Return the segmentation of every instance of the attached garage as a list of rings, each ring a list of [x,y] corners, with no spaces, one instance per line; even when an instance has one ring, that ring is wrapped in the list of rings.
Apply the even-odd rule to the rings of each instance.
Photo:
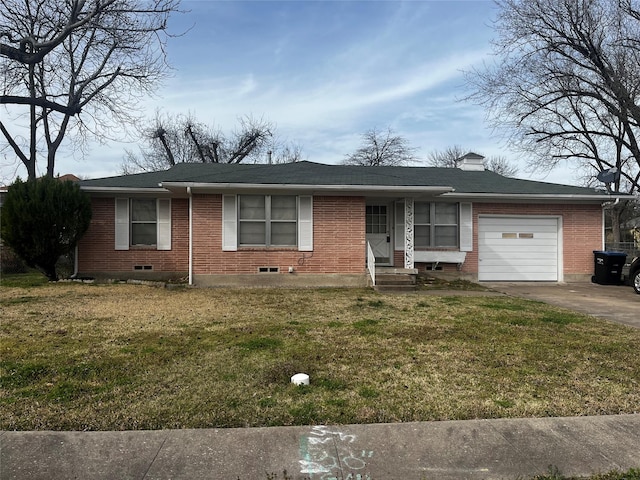
[[[513,217],[503,216],[478,216],[478,280],[483,281],[561,281],[561,254],[562,250],[561,239],[561,221],[560,217],[528,216]]]

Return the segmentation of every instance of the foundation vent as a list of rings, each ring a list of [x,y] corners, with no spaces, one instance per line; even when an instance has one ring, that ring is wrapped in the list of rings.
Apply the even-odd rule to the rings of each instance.
[[[263,267],[258,267],[258,272],[261,273],[279,273],[279,267],[273,267],[265,266]]]
[[[132,268],[136,271],[151,271],[153,270],[153,266],[151,265],[136,265]]]

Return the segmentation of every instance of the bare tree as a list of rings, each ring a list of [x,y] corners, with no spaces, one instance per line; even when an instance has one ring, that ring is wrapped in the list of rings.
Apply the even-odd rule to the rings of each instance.
[[[467,74],[467,80],[476,89],[471,99],[485,106],[494,127],[503,129],[512,145],[527,153],[534,168],[551,169],[563,161],[572,161],[592,179],[601,171],[616,168],[621,172],[620,178],[606,187],[611,191],[632,193],[640,188],[640,147],[638,143],[640,131],[640,19],[637,0],[497,0],[500,10],[495,26],[497,37],[494,43],[495,63]]]
[[[619,4],[621,9],[631,16],[640,21],[640,8],[637,3],[633,0],[620,0]],[[635,41],[640,43],[640,39],[636,38]]]
[[[349,165],[376,166],[391,165],[406,165],[414,162],[418,159],[414,154],[415,148],[410,146],[408,140],[401,136],[395,134],[389,126],[385,131],[380,131],[375,128],[367,131],[362,135],[362,145],[355,152],[346,156],[342,164]]]
[[[152,89],[163,76],[167,69],[165,51],[167,21],[170,14],[178,10],[179,0],[70,0],[66,1],[34,0],[2,0],[0,11],[0,56],[3,60],[2,70],[3,78],[0,103],[15,106],[3,118],[28,117],[29,138],[23,140],[16,121],[10,124],[0,121],[0,130],[15,154],[25,166],[29,178],[36,178],[39,158],[46,156],[46,174],[53,177],[56,154],[64,139],[74,133],[80,142],[89,135],[104,139],[114,127],[133,122],[139,100],[152,93]]]
[[[463,155],[469,151],[458,145],[453,145],[455,146],[448,147],[443,150],[435,150],[429,153],[427,159],[427,165],[432,167],[451,168],[457,168],[457,160],[461,158]]]
[[[196,120],[192,115],[170,115],[157,113],[152,126],[143,133],[146,145],[138,154],[128,150],[121,169],[124,174],[164,170],[178,163],[261,163],[269,161],[270,156],[273,163],[287,163],[302,160],[302,149],[299,145],[287,143],[277,139],[274,125],[268,121],[247,116],[240,118],[237,128],[229,134],[225,134],[214,126],[209,126]]]
[[[506,157],[502,156],[493,156],[488,158],[485,164],[486,169],[488,170],[506,177],[515,177],[519,171],[518,167],[512,164],[508,161]]]
[[[270,162],[274,164],[293,163],[305,160],[306,159],[301,145],[294,143],[276,141],[268,152]]]
[[[458,145],[454,145],[443,150],[436,150],[428,153],[427,164],[433,167],[456,168],[458,160],[466,153],[470,151]],[[494,156],[488,158],[485,162],[485,168],[488,170],[506,177],[515,177],[518,173],[518,167],[512,164],[503,156]]]

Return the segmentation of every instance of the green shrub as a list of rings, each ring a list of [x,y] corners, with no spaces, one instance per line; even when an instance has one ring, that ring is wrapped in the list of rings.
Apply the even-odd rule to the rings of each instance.
[[[11,248],[6,245],[0,245],[0,272],[4,274],[12,274],[27,273],[27,265]]]
[[[56,264],[61,256],[70,254],[89,226],[91,218],[91,205],[89,197],[75,183],[48,177],[23,182],[19,179],[9,187],[2,207],[1,230],[2,240],[29,266],[41,270],[49,280],[58,280]]]

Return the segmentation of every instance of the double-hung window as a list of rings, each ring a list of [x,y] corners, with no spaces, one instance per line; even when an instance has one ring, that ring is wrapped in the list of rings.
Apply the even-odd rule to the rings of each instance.
[[[458,204],[454,203],[430,202],[416,202],[414,209],[414,243],[416,247],[458,247],[459,243],[459,231]]]
[[[138,198],[131,198],[130,201],[131,222],[130,239],[132,246],[140,246],[138,245],[151,246],[157,244],[157,203],[156,199]]]
[[[238,246],[297,246],[297,197],[293,195],[238,195],[239,204],[238,211]]]
[[[171,198],[126,198],[115,198],[115,250],[128,250],[132,247],[139,248],[154,248],[158,250],[171,250]]]

